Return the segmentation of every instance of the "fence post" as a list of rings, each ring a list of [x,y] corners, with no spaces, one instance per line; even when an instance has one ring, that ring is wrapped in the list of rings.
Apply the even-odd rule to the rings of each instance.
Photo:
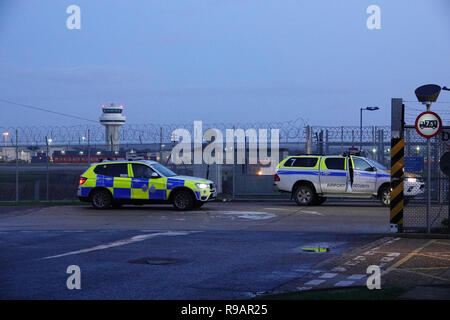
[[[88,129],[88,162],[90,166],[91,163],[91,152],[90,137],[90,129]]]
[[[15,180],[16,188],[16,200],[15,198],[16,204],[19,200],[19,178],[18,157],[18,131],[16,128],[15,132],[16,138],[16,146],[15,150],[16,156],[16,177],[15,175],[16,182]]]
[[[308,124],[306,127],[306,154],[311,154],[311,128]]]
[[[46,146],[46,201],[49,201],[49,145],[48,138],[49,137],[45,136]]]

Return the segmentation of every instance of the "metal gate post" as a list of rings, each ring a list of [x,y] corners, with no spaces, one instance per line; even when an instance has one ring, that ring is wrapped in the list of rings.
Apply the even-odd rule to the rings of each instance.
[[[404,186],[404,106],[401,99],[393,98],[391,106],[391,190],[390,213],[390,228],[391,232],[402,232],[403,230]]]

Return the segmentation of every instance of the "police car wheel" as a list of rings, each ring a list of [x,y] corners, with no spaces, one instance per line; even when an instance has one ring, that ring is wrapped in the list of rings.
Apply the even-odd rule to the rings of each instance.
[[[91,196],[91,202],[94,208],[97,209],[105,209],[109,208],[112,202],[112,200],[111,196],[109,192],[105,190],[96,190]]]
[[[176,193],[173,198],[173,206],[178,210],[187,210],[191,209],[194,205],[194,200],[192,196],[189,192],[190,191],[182,190]]]
[[[315,197],[314,191],[313,190],[310,186],[306,185],[302,185],[298,187],[297,187],[294,192],[294,199],[298,206],[306,206],[312,204],[313,201]]]
[[[391,193],[389,188],[387,187],[383,187],[383,188],[380,192],[380,200],[383,206],[388,206],[390,205],[391,197]]]

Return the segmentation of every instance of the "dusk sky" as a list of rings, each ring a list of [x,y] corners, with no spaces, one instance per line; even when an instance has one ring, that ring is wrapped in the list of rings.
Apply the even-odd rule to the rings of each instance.
[[[382,110],[364,114],[365,125],[388,125],[390,121],[390,101],[392,97],[402,97],[407,100],[415,100],[414,89],[422,84],[433,83],[450,86],[450,0],[444,0],[322,0],[318,1],[282,0],[197,0],[175,1],[47,0],[35,1],[0,0],[0,99],[39,106],[96,120],[101,112],[101,105],[112,102],[124,105],[128,123],[190,123],[195,120],[207,122],[228,122],[285,121],[301,117],[312,125],[359,125],[359,107],[379,106]],[[82,124],[86,122],[0,103],[0,126],[58,125]],[[66,26],[66,8],[73,3],[81,7],[81,30],[69,30]],[[373,4],[381,7],[381,30],[369,30],[366,25],[368,6]],[[450,101],[450,92],[443,91],[439,100]]]

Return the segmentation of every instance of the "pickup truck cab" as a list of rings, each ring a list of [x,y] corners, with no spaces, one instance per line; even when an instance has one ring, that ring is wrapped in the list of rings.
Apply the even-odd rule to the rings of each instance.
[[[390,173],[384,166],[373,160],[363,157],[351,155],[346,156],[338,155],[323,156],[310,155],[290,156],[278,164],[274,178],[275,186],[278,191],[290,193],[298,205],[320,205],[329,197],[344,198],[378,198],[384,206],[390,206]],[[424,183],[417,177],[405,178],[405,196],[411,197],[423,192]]]

